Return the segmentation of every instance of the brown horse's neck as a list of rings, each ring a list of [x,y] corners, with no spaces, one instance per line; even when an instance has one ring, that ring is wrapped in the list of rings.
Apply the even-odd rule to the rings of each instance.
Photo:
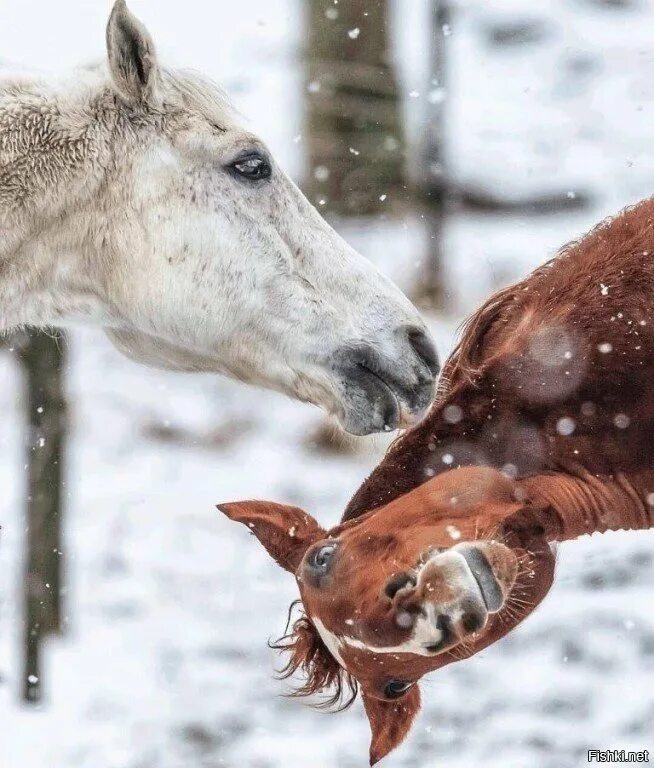
[[[585,478],[584,493],[596,485],[596,499],[587,510],[592,522],[582,524],[583,515],[569,525],[582,533],[614,525],[630,527],[647,518],[642,511],[626,511],[632,487],[641,507],[654,487],[654,323],[652,313],[654,287],[654,199],[636,206],[600,227],[529,277],[492,297],[468,322],[460,344],[443,369],[440,397],[424,421],[395,442],[382,463],[352,499],[344,515],[344,521],[385,504],[448,469],[468,465],[489,465],[517,479],[557,472],[567,475],[569,466],[577,465]],[[612,518],[605,498],[598,490],[601,482],[604,494],[616,494],[627,522]]]
[[[620,472],[611,477],[597,477],[581,470],[574,469],[567,473],[555,472],[531,476],[520,481],[519,487],[532,504],[541,507],[547,507],[556,513],[561,528],[552,536],[553,540],[562,541],[576,538],[583,535],[612,530],[642,530],[654,526],[654,507],[649,502],[637,478],[634,482]]]

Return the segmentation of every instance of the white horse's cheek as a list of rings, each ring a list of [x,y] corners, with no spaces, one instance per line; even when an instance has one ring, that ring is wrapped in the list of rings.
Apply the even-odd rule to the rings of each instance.
[[[138,190],[137,206],[143,211],[144,251],[143,275],[136,282],[157,295],[136,297],[145,331],[181,343],[191,342],[201,350],[220,355],[227,369],[238,377],[286,391],[341,415],[338,394],[321,367],[317,372],[311,362],[322,363],[341,346],[389,329],[388,304],[400,293],[377,273],[373,266],[351,249],[322,219],[290,181],[280,174],[271,187],[250,187],[231,178],[220,167],[188,161],[179,150],[159,142],[146,151],[134,169]],[[165,312],[158,304],[162,295],[167,297]],[[397,357],[397,349],[382,350]]]

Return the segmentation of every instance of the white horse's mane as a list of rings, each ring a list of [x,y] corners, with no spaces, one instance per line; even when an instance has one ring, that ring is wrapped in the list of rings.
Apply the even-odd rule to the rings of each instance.
[[[190,69],[175,69],[160,67],[164,98],[170,105],[191,110],[200,114],[219,126],[233,123],[237,113],[225,90],[212,79],[197,71]],[[73,90],[79,94],[81,90],[90,92],[110,83],[110,75],[105,61],[91,62],[77,67],[66,75],[56,79],[44,72],[0,59],[0,96],[17,88],[25,89],[33,93],[38,90],[39,86],[61,92],[62,96],[69,96]]]

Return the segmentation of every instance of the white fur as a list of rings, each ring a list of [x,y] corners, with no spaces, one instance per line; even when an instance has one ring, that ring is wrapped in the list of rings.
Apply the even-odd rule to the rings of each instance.
[[[312,618],[312,621],[318,631],[319,634],[331,654],[344,669],[346,667],[340,651],[341,648],[346,638],[337,635],[328,630],[322,621],[317,618]]]
[[[419,616],[415,623],[413,632],[410,638],[403,643],[395,646],[374,646],[348,636],[342,637],[342,642],[347,646],[376,653],[387,654],[409,653],[414,655],[433,656],[435,652],[426,650],[426,645],[434,645],[440,642],[442,638],[442,633],[436,625],[436,610],[434,604],[427,604],[424,608],[426,616]]]
[[[119,81],[130,48],[120,49],[120,30],[114,31],[112,67],[86,67],[65,83],[0,71],[0,333],[25,324],[40,326],[84,322],[102,326],[122,352],[148,364],[171,369],[219,372],[315,403],[343,418],[347,383],[334,372],[334,354],[364,340],[413,377],[417,362],[399,328],[424,324],[403,294],[337,235],[274,162],[271,181],[251,185],[230,175],[225,168],[245,149],[269,154],[260,140],[237,125],[221,91],[198,76],[159,69],[150,39],[119,0],[114,13],[143,37],[151,77],[142,88],[133,68]]]

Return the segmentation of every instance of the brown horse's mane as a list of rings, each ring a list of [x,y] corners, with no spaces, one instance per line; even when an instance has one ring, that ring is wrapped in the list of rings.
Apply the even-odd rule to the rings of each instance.
[[[293,698],[308,697],[331,690],[320,703],[314,704],[317,708],[338,712],[349,708],[357,697],[358,685],[355,678],[342,668],[326,647],[314,625],[304,612],[291,625],[292,615],[295,609],[302,603],[297,599],[290,606],[285,634],[275,642],[268,643],[270,648],[289,654],[288,663],[279,671],[279,678],[286,680],[298,672],[304,673],[306,680],[288,695]]]
[[[631,245],[642,232],[650,228],[654,199],[648,199],[626,208],[616,215],[605,218],[582,237],[571,241],[559,249],[556,255],[532,271],[523,279],[496,292],[460,326],[459,335],[460,339],[445,364],[439,379],[437,396],[430,412],[435,411],[444,396],[450,392],[454,384],[460,381],[474,383],[488,358],[484,354],[487,337],[491,330],[498,330],[497,325],[507,323],[518,303],[525,303],[534,298],[534,290],[541,279],[546,278],[553,268],[566,260],[592,263],[592,259],[598,252],[604,256],[604,265],[611,268],[611,262],[622,250],[615,246],[624,243]],[[578,265],[572,263],[570,268],[575,269]],[[388,450],[393,448],[395,441]]]

